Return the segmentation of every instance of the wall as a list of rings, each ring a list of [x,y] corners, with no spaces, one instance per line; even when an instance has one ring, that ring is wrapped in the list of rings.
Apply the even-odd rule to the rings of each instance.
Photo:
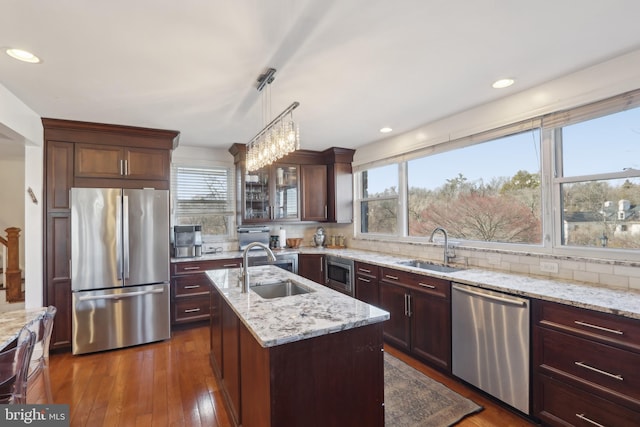
[[[357,150],[354,157],[355,168],[387,162],[392,158],[401,156],[409,152],[548,113],[574,107],[640,88],[640,49],[539,86],[422,126],[409,132],[365,145]],[[636,251],[626,260],[620,261],[581,257],[559,256],[502,250],[488,250],[464,246],[458,249],[454,263],[515,273],[530,274],[560,280],[580,282],[625,289],[640,289],[640,262]],[[442,262],[443,257],[442,246],[389,239],[352,238],[348,240],[350,247],[366,250],[377,250],[384,246],[384,252]]]
[[[9,227],[17,227],[21,229],[20,238],[20,267],[24,272],[25,250],[25,240],[24,236],[25,224],[24,195],[21,189],[24,188],[24,156],[20,158],[0,158],[0,235],[6,239],[5,229]]]
[[[21,195],[20,204],[24,205],[24,252],[30,256],[25,256],[24,261],[25,289],[25,307],[37,307],[42,305],[43,297],[42,283],[43,277],[43,256],[42,247],[43,237],[42,220],[42,191],[43,179],[42,175],[43,161],[42,151],[43,143],[43,127],[39,116],[0,83],[0,126],[11,131],[15,140],[25,146],[25,150],[23,180],[14,187],[17,194]],[[39,203],[35,205],[26,194],[27,187],[32,188],[38,199]]]

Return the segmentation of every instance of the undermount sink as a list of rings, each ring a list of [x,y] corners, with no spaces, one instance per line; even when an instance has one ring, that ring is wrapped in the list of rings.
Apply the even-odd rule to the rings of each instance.
[[[415,260],[410,260],[408,261],[403,261],[397,262],[397,264],[426,270],[430,270],[447,273],[456,272],[464,269],[460,268],[454,267],[431,263],[430,262]]]
[[[253,285],[249,288],[263,298],[268,299],[279,298],[288,296],[304,294],[315,291],[311,289],[296,283],[290,280],[286,280],[286,281],[264,284]]]

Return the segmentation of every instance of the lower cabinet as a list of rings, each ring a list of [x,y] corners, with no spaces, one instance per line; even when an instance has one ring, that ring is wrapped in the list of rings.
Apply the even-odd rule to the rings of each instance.
[[[237,258],[195,261],[171,262],[171,320],[173,325],[185,324],[209,320],[210,316],[210,283],[204,272],[208,270],[240,267],[242,260]]]
[[[533,305],[533,415],[542,421],[543,425],[558,426],[574,425],[579,426],[637,426],[640,419],[640,333],[640,321],[545,301],[534,300]]]
[[[380,307],[390,312],[390,320],[384,323],[384,338],[390,344],[440,369],[448,372],[451,368],[451,327],[450,282],[442,279],[382,267],[380,271],[379,287]]]
[[[324,254],[306,254],[300,253],[298,256],[298,274],[301,276],[320,284],[325,284],[324,262]]]

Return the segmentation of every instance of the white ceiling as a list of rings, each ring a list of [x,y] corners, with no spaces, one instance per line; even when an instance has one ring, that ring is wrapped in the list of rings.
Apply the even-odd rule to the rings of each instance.
[[[254,82],[266,66],[278,69],[271,88],[273,117],[295,100],[301,103],[294,116],[300,123],[303,148],[316,149],[338,146],[355,148],[383,137],[377,130],[390,125],[395,134],[539,84],[639,48],[638,20],[640,4],[637,0],[395,0],[116,0],[102,1],[70,0],[5,0],[0,15],[0,48],[16,47],[32,51],[44,61],[37,65],[22,63],[0,53],[0,82],[40,116],[177,130],[181,132],[181,145],[227,148],[233,142],[245,143],[262,128],[261,99]],[[508,76],[517,79],[515,86],[499,91],[489,87],[493,80]]]

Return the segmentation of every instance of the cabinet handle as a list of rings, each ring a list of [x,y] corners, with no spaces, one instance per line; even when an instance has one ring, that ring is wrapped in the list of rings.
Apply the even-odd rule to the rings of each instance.
[[[359,271],[366,273],[371,273],[371,270],[363,268],[358,268]]]
[[[407,301],[408,295],[406,294],[404,294],[404,313],[406,317],[408,312],[407,306],[408,307]]]
[[[371,281],[371,280],[365,278],[359,277],[358,276],[358,280],[361,281],[368,283],[372,282]]]
[[[191,313],[198,312],[202,309],[198,308],[194,308],[196,309],[188,309],[184,310],[184,313]]]
[[[622,375],[617,374],[613,374],[599,369],[586,364],[582,362],[576,361],[575,364],[576,365],[581,367],[592,371],[618,380],[622,381],[624,380]]]
[[[411,307],[411,295],[409,294],[405,294],[406,298],[407,312],[407,317],[411,317],[412,316]]]
[[[188,285],[183,287],[185,288],[183,289],[195,289],[200,287],[200,285]]]
[[[595,329],[602,331],[611,333],[619,335],[624,335],[624,332],[622,331],[608,328],[592,324],[576,320],[577,321],[574,321],[575,324]]]
[[[237,263],[234,263],[230,264],[224,264],[223,267],[237,267],[238,265]]]
[[[129,175],[128,164],[128,160],[124,160],[124,175],[128,176]]]
[[[191,267],[184,267],[183,270],[198,270],[201,268],[198,266],[195,266]]]
[[[396,280],[398,280],[398,277],[390,275],[385,274],[385,277],[389,279]]]
[[[324,261],[323,257],[321,257],[319,258],[320,264],[320,271],[323,272],[324,270]]]
[[[124,160],[120,160],[119,163],[120,161],[120,175],[123,176],[124,174]]]
[[[595,426],[601,427],[605,427],[604,425],[594,421],[590,419],[583,414],[575,414],[578,418],[587,422]]]
[[[429,284],[427,284],[419,282],[418,285],[425,288],[432,289],[436,289],[436,286]]]

